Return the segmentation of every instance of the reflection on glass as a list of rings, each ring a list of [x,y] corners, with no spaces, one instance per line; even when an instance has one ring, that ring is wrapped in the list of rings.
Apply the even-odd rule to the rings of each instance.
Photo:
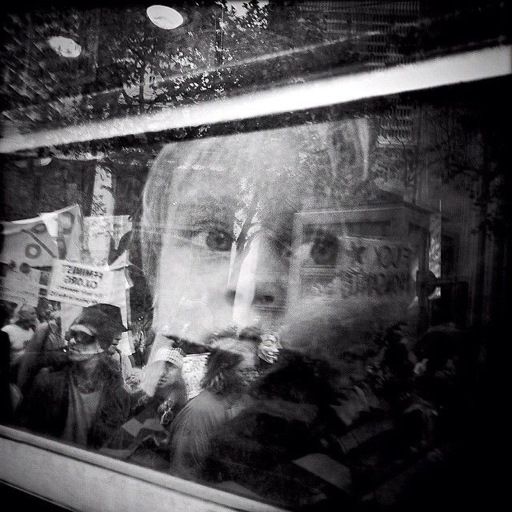
[[[349,197],[368,180],[369,126],[363,119],[348,120],[202,138],[166,145],[154,163],[144,190],[143,240],[147,276],[154,289],[154,328],[160,345],[177,345],[192,353],[199,347],[209,354],[198,395],[192,398],[171,428],[169,466],[172,473],[221,485],[231,482],[266,499],[287,506],[302,506],[333,496],[349,498],[352,479],[342,439],[362,417],[374,410],[383,422],[385,408],[376,386],[370,386],[370,362],[381,357],[383,331],[407,318],[416,295],[412,274],[418,255],[417,239],[409,239],[408,231],[396,231],[394,239],[353,237],[343,215]],[[252,382],[242,408],[234,395],[208,385],[218,337],[238,340],[238,348],[248,339],[260,346],[258,378]],[[397,344],[404,349],[399,365],[414,359],[407,341],[407,325]],[[330,467],[336,484],[332,487],[317,470]],[[301,215],[316,215],[317,223],[303,223]],[[320,204],[325,214],[313,213]],[[214,377],[224,381],[225,371]],[[275,350],[265,350],[270,341]]]
[[[140,316],[132,318],[129,328],[110,311],[105,318],[89,314],[87,308],[70,319],[72,308],[46,300],[37,312],[40,321],[25,348],[26,356],[15,379],[21,393],[14,405],[16,425],[133,463],[293,509],[308,509],[315,504],[357,506],[366,501],[382,506],[383,496],[405,472],[412,471],[412,481],[402,483],[396,501],[407,500],[409,493],[436,494],[417,468],[455,442],[470,415],[476,366],[474,326],[479,320],[479,263],[485,234],[477,222],[482,204],[467,191],[486,176],[480,169],[465,183],[434,167],[417,171],[417,187],[408,184],[400,193],[379,188],[382,157],[368,117],[356,116],[314,123],[306,114],[302,123],[253,130],[231,127],[224,134],[204,132],[162,144],[149,169],[142,194],[142,219],[127,226],[126,219],[111,218],[112,232],[101,231],[110,247],[101,247],[114,267],[130,257],[138,280],[130,290],[138,307],[144,281],[152,291]],[[72,238],[79,211],[65,209],[54,219],[57,244],[38,220],[35,228],[8,231],[33,248],[35,234],[56,252],[79,247],[80,237]],[[27,288],[32,281],[51,287],[55,279],[28,264],[31,254],[7,237],[3,254],[24,256],[23,267],[2,263],[4,284],[20,274]],[[66,261],[52,267],[66,269],[66,293],[92,289],[110,274],[104,269]],[[486,229],[499,233],[501,195],[488,193],[496,218]],[[448,122],[440,109],[431,108],[432,124],[429,131]],[[435,473],[458,467],[458,458],[433,463]],[[424,157],[444,155],[437,141],[429,141]],[[498,163],[499,148],[485,139],[490,156]],[[111,277],[110,296],[126,284]],[[479,111],[464,107],[460,111],[481,120]],[[464,143],[472,148],[473,134]],[[471,157],[477,167],[480,153]]]
[[[193,105],[208,115],[207,97],[236,100],[244,85],[269,84],[302,80],[303,65],[313,54],[316,74],[330,50],[329,64],[340,46],[323,45],[332,35],[298,9],[295,17],[279,19],[275,1],[210,16],[189,16],[190,31],[176,31],[171,38],[147,20],[145,7],[119,20],[99,12],[77,19],[76,34],[94,34],[78,60],[61,59],[35,38],[33,48],[21,37],[16,51],[30,56],[29,65],[6,74],[8,88],[39,107],[9,111],[19,133],[69,122],[83,130],[75,147],[44,148],[5,157],[2,170],[6,222],[2,222],[1,298],[10,309],[1,333],[12,359],[5,358],[2,377],[9,404],[3,418],[17,426],[129,462],[296,510],[326,510],[396,503],[414,506],[423,499],[439,503],[446,487],[436,485],[446,475],[473,472],[462,455],[478,449],[472,439],[481,412],[476,406],[486,349],[487,320],[506,316],[508,237],[506,138],[501,130],[502,100],[508,79],[444,89],[272,117],[162,132],[162,124],[144,126],[163,107]],[[82,126],[86,119],[102,119],[117,135],[127,133],[110,121],[125,114],[137,126],[131,139],[109,139]],[[37,90],[61,96],[59,86],[70,84],[78,96],[49,109]],[[368,41],[355,37],[357,47],[345,53],[343,63],[360,65]],[[57,70],[40,77],[36,48],[47,49],[42,68]],[[13,21],[11,33],[23,34],[24,20]],[[406,38],[395,54],[408,59]],[[29,322],[22,332],[19,320],[29,310]],[[308,44],[296,61],[301,40]],[[20,135],[29,146],[39,141]],[[199,32],[208,37],[195,46]],[[311,77],[308,92],[318,84]],[[276,76],[268,72],[276,62]]]

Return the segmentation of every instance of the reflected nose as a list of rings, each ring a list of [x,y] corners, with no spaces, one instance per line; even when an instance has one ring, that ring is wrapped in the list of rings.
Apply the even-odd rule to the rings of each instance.
[[[280,247],[279,242],[273,235],[262,229],[252,238],[249,244],[240,255],[237,262],[235,261],[234,269],[230,283],[228,293],[233,297],[235,309],[234,315],[236,318],[236,309],[246,310],[252,306],[257,308],[274,307],[284,307],[286,296],[286,282],[288,267],[287,262]]]
[[[264,306],[284,306],[286,295],[286,280],[288,268],[287,263],[277,242],[273,237],[262,235],[258,243],[258,259],[254,279],[254,284],[255,288],[254,293],[253,304]]]

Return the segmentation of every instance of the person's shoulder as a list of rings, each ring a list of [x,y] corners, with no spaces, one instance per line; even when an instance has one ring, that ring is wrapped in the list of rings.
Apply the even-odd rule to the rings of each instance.
[[[18,343],[26,340],[32,338],[33,330],[28,331],[15,324],[8,324],[1,329],[8,334],[12,342]]]
[[[18,337],[22,337],[24,338],[31,337],[35,331],[31,328],[27,329],[25,329],[20,326],[16,324],[9,324],[3,327],[4,331],[4,332],[8,332],[11,336],[14,335]]]
[[[189,400],[185,408],[193,414],[200,414],[219,415],[223,414],[225,400],[221,395],[213,393],[207,390],[203,390],[196,396]]]

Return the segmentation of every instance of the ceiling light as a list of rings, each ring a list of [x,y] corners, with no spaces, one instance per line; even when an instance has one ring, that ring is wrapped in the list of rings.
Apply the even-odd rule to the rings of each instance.
[[[146,11],[147,15],[152,22],[158,27],[167,30],[174,29],[180,26],[184,23],[184,18],[179,12],[172,8],[167,6],[157,5],[153,5],[148,7]]]
[[[56,36],[48,38],[48,43],[53,50],[59,55],[66,58],[76,58],[80,55],[82,50],[81,46],[72,39],[67,37],[61,36]]]

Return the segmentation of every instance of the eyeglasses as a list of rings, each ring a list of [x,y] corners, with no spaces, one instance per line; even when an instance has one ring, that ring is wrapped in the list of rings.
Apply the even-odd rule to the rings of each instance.
[[[80,331],[76,332],[71,332],[70,334],[70,338],[75,340],[76,343],[83,344],[85,345],[94,343],[96,339],[96,337]]]

